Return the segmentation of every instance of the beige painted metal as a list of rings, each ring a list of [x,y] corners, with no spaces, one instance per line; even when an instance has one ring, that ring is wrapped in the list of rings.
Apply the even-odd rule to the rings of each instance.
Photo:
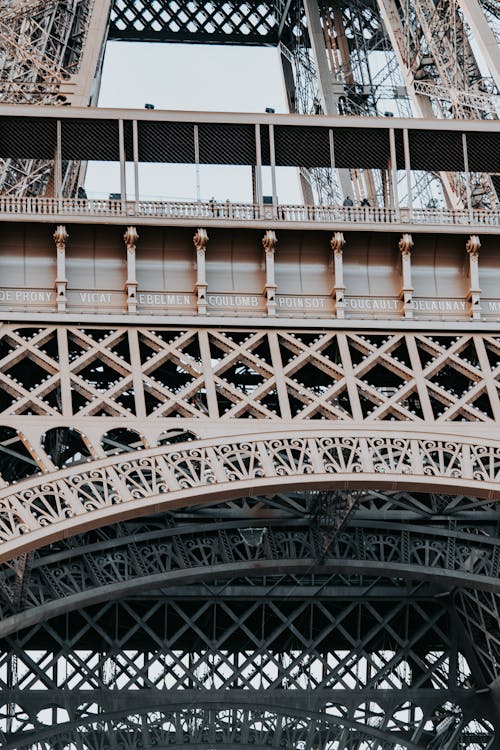
[[[311,119],[320,127],[337,127],[381,129],[388,130],[389,124],[386,117],[370,117],[369,126],[366,117],[347,116],[319,115],[314,116],[297,114],[223,112],[169,110],[157,109],[153,110],[122,108],[63,107],[14,104],[1,104],[0,105],[0,116],[5,117],[52,118],[56,119],[119,120],[163,121],[197,123],[222,123],[256,125],[289,125],[311,127]],[[498,132],[498,120],[439,120],[428,117],[395,117],[390,119],[390,128],[414,130],[437,130],[467,132],[471,131],[482,132]]]
[[[65,536],[135,516],[167,509],[240,497],[251,492],[260,494],[340,487],[382,489],[468,494],[500,500],[500,489],[492,462],[499,448],[498,440],[458,439],[452,435],[435,433],[432,440],[417,433],[406,432],[404,436],[360,430],[338,431],[318,428],[276,432],[271,430],[256,437],[245,435],[199,441],[195,446],[166,446],[125,456],[98,460],[87,467],[74,467],[25,482],[16,492],[9,488],[1,490],[0,562]],[[53,499],[50,504],[44,499],[49,482]]]
[[[495,37],[491,28],[488,23],[478,0],[458,0],[466,21],[469,25],[476,41],[480,46],[481,53],[484,57],[493,78],[498,89],[500,90],[500,58],[498,41]]]
[[[429,233],[480,233],[497,234],[500,226],[500,210],[405,208],[373,207],[366,209],[361,207],[285,205],[278,205],[275,211],[270,214],[268,207],[261,204],[180,202],[174,201],[143,201],[122,203],[115,200],[97,200],[60,199],[28,197],[13,197],[0,195],[0,222],[17,220],[25,222],[79,223],[83,221],[89,224],[104,225],[117,224],[121,226],[132,221],[138,221],[143,225],[158,226],[170,225],[194,227],[202,222],[209,226],[259,228],[268,229],[270,225],[293,229],[324,229],[347,228],[356,232],[362,225],[367,231],[381,232],[392,231]]]
[[[71,80],[71,86],[67,92],[62,89],[71,105],[85,107],[96,104],[99,92],[101,75],[110,13],[113,0],[91,0],[91,9],[89,9],[89,20],[86,28],[82,55],[80,61],[78,72]]]
[[[168,227],[127,227],[124,235],[120,227],[92,225],[57,226],[54,235],[48,226],[39,223],[5,224],[0,255],[0,316],[18,313],[52,315],[56,313],[155,316],[184,315],[286,317],[301,319],[357,319],[473,321],[500,320],[500,269],[493,239],[470,235],[428,233],[413,235],[398,232],[334,231],[267,231],[262,234],[251,229],[218,227],[210,230]],[[483,273],[481,245],[483,241],[486,273]],[[486,286],[484,296],[480,290],[484,279]]]

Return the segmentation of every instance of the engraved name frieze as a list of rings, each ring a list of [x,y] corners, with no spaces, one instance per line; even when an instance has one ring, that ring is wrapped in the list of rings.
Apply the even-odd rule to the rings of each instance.
[[[355,311],[398,311],[401,307],[401,301],[393,298],[361,298],[345,297],[345,308]]]
[[[12,303],[35,304],[48,304],[55,301],[55,292],[48,290],[31,290],[9,289],[0,289],[0,303]]]
[[[156,307],[171,307],[194,306],[194,297],[189,294],[140,292],[137,296],[138,304],[140,305]]]
[[[460,312],[467,313],[467,304],[465,300],[453,299],[415,299],[414,297],[413,303],[415,311],[430,312]]]
[[[257,295],[219,294],[208,294],[207,301],[209,306],[218,307],[236,307],[255,308],[263,305],[264,301],[263,297],[259,298]]]
[[[327,297],[287,296],[277,295],[277,301],[278,309],[289,310],[314,310],[327,309],[331,304],[331,299]]]

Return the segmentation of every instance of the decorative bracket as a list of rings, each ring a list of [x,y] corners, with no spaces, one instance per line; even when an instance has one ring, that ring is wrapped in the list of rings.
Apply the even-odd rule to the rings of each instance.
[[[58,225],[53,235],[54,240],[56,245],[57,253],[56,277],[55,281],[56,295],[57,311],[62,312],[66,310],[67,300],[66,289],[67,291],[67,283],[65,263],[65,256],[66,244],[69,238],[65,225]]]
[[[198,314],[206,315],[207,309],[207,289],[205,256],[206,252],[206,248],[209,239],[207,232],[204,228],[199,228],[193,237],[193,241],[196,252],[197,280],[195,287],[195,291],[197,296],[197,310]]]
[[[411,253],[414,244],[412,234],[406,233],[401,236],[398,245],[402,260],[402,271],[403,281],[401,293],[401,297],[403,302],[404,317],[408,319],[412,319],[414,314],[413,293],[414,290],[412,282]]]
[[[481,242],[478,235],[471,235],[467,241],[466,248],[469,258],[469,272],[470,286],[468,296],[470,315],[472,319],[481,320],[481,290],[479,284],[479,251],[481,246]]]
[[[275,279],[275,274],[274,257],[276,248],[278,241],[274,230],[267,230],[262,239],[262,245],[264,249],[266,258],[266,282],[264,290],[266,298],[267,314],[273,317],[276,313],[276,293],[277,287]]]
[[[343,248],[346,243],[344,236],[342,232],[337,231],[333,235],[330,241],[330,245],[334,255],[334,283],[332,296],[334,301],[334,307],[337,318],[345,318],[345,287],[343,279]]]
[[[139,238],[136,227],[128,226],[123,236],[127,252],[127,279],[126,283],[127,303],[128,312],[133,313],[137,312],[137,288],[138,284],[136,276],[136,244]]]

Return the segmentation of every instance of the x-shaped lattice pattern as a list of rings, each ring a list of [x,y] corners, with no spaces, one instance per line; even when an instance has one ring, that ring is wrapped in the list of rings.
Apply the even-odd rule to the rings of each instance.
[[[276,44],[278,40],[278,29],[285,4],[282,0],[259,2],[248,0],[242,3],[218,0],[208,3],[195,0],[188,2],[165,0],[115,0],[112,10],[109,33],[111,38],[143,38],[174,39],[185,42],[197,41],[206,43],[212,41],[218,42]]]
[[[278,723],[271,709],[255,707],[269,691],[284,695],[292,688],[295,706],[301,706],[302,696],[316,689],[318,710],[337,733],[321,732],[322,738],[354,739],[373,737],[371,748],[419,747],[418,738],[433,741],[445,716],[451,718],[459,749],[471,736],[482,741],[481,750],[493,746],[494,732],[489,720],[477,718],[474,726],[464,711],[473,682],[466,660],[457,650],[456,639],[446,603],[430,599],[411,600],[411,591],[390,597],[364,597],[363,601],[331,600],[320,597],[308,602],[292,597],[284,601],[224,597],[181,600],[159,596],[106,604],[75,612],[67,621],[57,620],[27,629],[13,638],[4,639],[0,648],[0,674],[15,675],[15,688],[9,691],[9,705],[0,706],[0,730],[5,748],[25,746],[18,733],[22,732],[28,748],[34,734],[37,741],[56,742],[48,727],[55,725],[70,738],[77,725],[87,748],[112,733],[121,747],[139,741],[138,729],[148,725],[151,738],[173,741],[182,725],[183,742],[241,742],[246,736],[250,743],[286,747],[314,747],[318,736],[308,715]],[[140,703],[148,696],[147,722],[128,716],[110,721],[102,704],[111,690],[118,710],[127,694],[134,697],[136,717],[145,710]],[[219,688],[218,704],[228,701],[228,708],[209,717],[203,706],[204,696]],[[171,711],[162,701],[168,693],[170,700],[187,706]],[[245,705],[234,699],[237,694],[257,697]],[[412,689],[412,701],[404,701],[403,690]],[[0,695],[9,685],[0,676]],[[89,691],[100,690],[89,700]]]
[[[194,746],[199,747],[265,747],[312,750],[320,745],[337,748],[361,748],[365,750],[419,750],[423,746],[412,740],[420,737],[432,742],[432,750],[449,750],[451,738],[457,750],[470,750],[472,740],[474,750],[486,750],[493,747],[495,735],[491,722],[486,719],[464,720],[460,707],[448,701],[425,714],[416,702],[405,702],[387,714],[373,701],[362,703],[356,711],[354,720],[349,718],[349,711],[341,704],[330,704],[320,713],[282,708],[278,711],[272,707],[250,706],[237,702],[219,701],[216,707],[197,699],[196,707],[167,709],[162,706],[150,710],[138,708],[134,711],[99,715],[94,704],[83,704],[77,721],[63,723],[69,713],[64,709],[52,709],[52,713],[62,715],[58,728],[46,731],[34,741],[32,734],[25,734],[21,740],[17,736],[12,745],[8,735],[3,735],[5,749],[52,750],[56,747],[83,747],[87,750],[134,750],[138,747]],[[33,724],[20,706],[14,704],[0,711],[0,722],[5,715],[16,729],[33,730]],[[452,731],[441,732],[444,719]]]
[[[176,585],[176,575],[188,570],[197,571],[202,575],[210,568],[216,578],[219,571],[230,566],[235,573],[258,561],[261,566],[267,561],[270,568],[280,561],[320,561],[327,564],[337,561],[363,561],[367,575],[371,569],[397,570],[415,576],[417,571],[428,579],[447,571],[453,575],[456,583],[460,572],[463,585],[479,581],[484,585],[496,580],[500,572],[500,545],[494,537],[495,530],[486,525],[481,526],[481,534],[473,533],[450,520],[448,529],[391,523],[388,529],[374,529],[358,521],[355,527],[348,527],[326,542],[318,525],[306,523],[289,528],[283,524],[257,527],[254,540],[250,531],[256,523],[241,521],[221,523],[196,533],[188,526],[128,536],[123,528],[119,540],[86,546],[85,537],[76,537],[58,553],[52,549],[29,560],[29,569],[21,568],[18,560],[6,565],[0,573],[0,615],[3,621],[3,632],[7,632],[6,618],[21,609],[41,608],[48,602],[65,600],[70,610],[72,597],[84,594],[99,596],[97,589],[135,581],[141,582],[152,576],[164,576],[165,585]],[[493,612],[488,623],[474,619],[473,643],[487,645],[481,635],[487,633],[487,641],[496,642]],[[19,580],[22,575],[25,591],[19,592]]]
[[[271,331],[174,329],[79,328],[67,327],[16,328],[5,326],[0,344],[0,380],[3,390],[0,406],[4,415],[72,416],[108,416],[129,418],[134,416],[237,419],[317,419],[334,421],[467,422],[492,422],[499,418],[500,338],[491,335],[469,334],[340,333],[319,331],[275,332]]]
[[[17,659],[17,686],[20,690],[165,688],[172,689],[237,689],[251,690],[292,688],[298,690],[326,688],[346,690],[364,688],[400,689],[404,686],[416,688],[430,687],[448,689],[461,684],[448,668],[452,645],[451,627],[443,604],[400,601],[296,601],[240,602],[203,600],[190,602],[168,601],[154,596],[150,601],[109,603],[69,615],[68,626],[73,634],[68,641],[56,622],[36,626],[4,640],[0,666],[8,662],[11,648]],[[0,670],[0,690],[9,688],[4,673]],[[471,671],[464,667],[464,681]]]

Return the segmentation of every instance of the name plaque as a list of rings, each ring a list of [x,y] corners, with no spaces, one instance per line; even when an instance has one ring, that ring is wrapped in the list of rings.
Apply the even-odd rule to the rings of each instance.
[[[481,303],[482,310],[485,314],[500,315],[500,300],[486,299],[488,300],[482,300]]]
[[[413,298],[413,305],[415,312],[432,313],[442,313],[447,314],[460,313],[467,315],[468,309],[467,302],[463,299]]]
[[[284,312],[307,311],[311,312],[316,311],[328,311],[332,306],[332,299],[326,296],[322,297],[306,296],[287,296],[278,294],[276,297],[276,302],[278,311]]]
[[[86,290],[67,290],[68,308],[108,308],[123,311],[125,304],[125,292]]]
[[[139,305],[147,307],[161,307],[165,308],[172,307],[193,307],[195,303],[193,294],[183,293],[147,292],[139,292],[137,295],[137,301]]]
[[[262,308],[264,304],[264,296],[228,293],[213,294],[209,293],[207,296],[207,303],[209,307],[220,307],[243,308],[251,309]]]
[[[380,298],[358,297],[345,297],[344,302],[346,311],[351,311],[356,313],[360,312],[377,313],[382,312],[386,313],[391,312],[402,312],[402,301],[396,298]]]
[[[12,305],[35,306],[50,306],[55,304],[56,294],[54,290],[39,289],[35,290],[11,289],[4,288],[0,290],[0,304]]]

